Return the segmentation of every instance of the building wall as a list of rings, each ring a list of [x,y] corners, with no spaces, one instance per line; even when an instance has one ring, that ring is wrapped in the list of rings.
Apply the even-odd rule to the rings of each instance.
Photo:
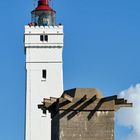
[[[52,140],[114,140],[114,111],[96,111],[92,118],[89,120],[87,116],[88,116],[90,112],[86,111],[86,112],[84,111],[77,114],[73,117],[70,119],[68,119],[68,116],[73,112],[71,112],[60,119],[59,116],[61,115],[57,114],[52,120]],[[59,113],[61,114],[61,110]]]
[[[63,28],[62,26],[50,27],[32,27],[26,26],[25,29],[25,42],[26,64],[26,71],[27,75],[26,84],[26,134],[26,140],[51,140],[51,121],[50,116],[48,113],[45,117],[42,113],[38,108],[38,104],[42,102],[44,97],[60,97],[63,92],[63,64],[62,60],[63,44]],[[42,34],[46,35],[46,34],[52,38],[48,38],[48,42],[44,42],[40,41],[40,35],[43,35]],[[46,77],[45,80],[42,76],[42,71],[46,69]]]
[[[43,62],[52,63],[50,62],[55,63],[53,62],[59,63],[57,62],[62,63],[62,52],[63,50],[61,46],[61,48],[57,47],[52,48],[51,46],[51,48],[47,47],[37,48],[37,47],[35,48],[26,48],[26,57],[27,55],[26,60],[26,62],[35,62],[33,63],[38,62]]]
[[[62,47],[63,47],[63,41],[64,37],[63,30],[63,26],[36,26],[28,27],[30,26],[25,26],[25,31],[24,35],[25,34],[24,38],[25,42],[25,47],[41,47],[45,46],[50,47],[56,47],[54,46],[59,47],[57,46]],[[48,41],[40,41],[40,35],[48,35]]]

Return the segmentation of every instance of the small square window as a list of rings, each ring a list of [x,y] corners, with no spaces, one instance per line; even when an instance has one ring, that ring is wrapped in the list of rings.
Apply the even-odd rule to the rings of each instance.
[[[45,79],[46,79],[46,73],[47,75],[46,70],[42,70],[42,78]]]
[[[44,39],[43,35],[40,35],[40,41],[44,41]]]
[[[48,35],[45,35],[45,41],[48,41]]]

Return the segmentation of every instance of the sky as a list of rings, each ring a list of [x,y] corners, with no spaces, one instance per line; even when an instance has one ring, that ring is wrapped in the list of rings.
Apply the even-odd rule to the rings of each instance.
[[[116,136],[116,140],[132,140],[131,136],[136,136],[135,140],[138,140],[136,135],[140,134],[140,128],[137,128],[138,120],[135,116],[140,114],[139,104],[138,101],[140,94],[140,90],[139,86],[140,80],[140,67],[139,63],[140,57],[139,53],[140,53],[140,0],[131,1],[133,0],[119,0],[115,1],[109,0],[57,0],[53,0],[52,4],[57,13],[57,23],[62,23],[64,26],[65,40],[64,53],[63,51],[64,86],[66,90],[75,87],[88,87],[100,89],[104,96],[108,96],[117,94],[121,97],[124,97],[135,103],[134,109],[126,110],[129,112],[125,112],[121,110],[116,114]],[[31,18],[30,12],[34,7],[35,0],[13,0],[11,1],[1,1],[0,6],[0,18],[1,16],[0,25],[0,66],[1,64],[0,73],[0,95],[1,99],[0,106],[1,107],[0,114],[0,140],[24,140],[24,127],[25,105],[25,65],[24,44],[23,40],[24,34],[24,26],[30,22]],[[128,121],[124,121],[127,116]],[[129,116],[131,116],[129,120]]]

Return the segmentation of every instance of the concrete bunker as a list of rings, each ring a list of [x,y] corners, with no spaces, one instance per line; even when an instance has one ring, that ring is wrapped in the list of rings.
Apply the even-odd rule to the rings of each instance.
[[[76,89],[72,89],[64,91],[64,92],[60,98],[50,97],[50,99],[48,99],[44,98],[43,104],[38,105],[38,109],[39,107],[45,114],[47,110],[51,113],[51,140],[114,140],[114,119],[115,113],[119,108],[124,107],[132,107],[132,103],[128,103],[125,99],[121,98],[117,98],[117,96],[116,95],[107,97],[103,97],[100,92],[96,89],[92,88],[74,88]]]

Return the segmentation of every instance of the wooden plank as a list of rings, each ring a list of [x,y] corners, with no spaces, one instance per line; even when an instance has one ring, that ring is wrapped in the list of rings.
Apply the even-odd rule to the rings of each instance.
[[[55,102],[50,99],[44,98],[43,104],[44,103],[50,103],[51,104]]]
[[[59,99],[55,97],[54,97],[50,97],[50,100],[53,102],[55,102]]]
[[[67,94],[64,94],[64,98],[69,101],[72,102],[73,100],[73,98]]]
[[[115,105],[115,111],[116,111],[123,107],[133,107],[133,103],[123,103],[125,104],[121,104]]]

